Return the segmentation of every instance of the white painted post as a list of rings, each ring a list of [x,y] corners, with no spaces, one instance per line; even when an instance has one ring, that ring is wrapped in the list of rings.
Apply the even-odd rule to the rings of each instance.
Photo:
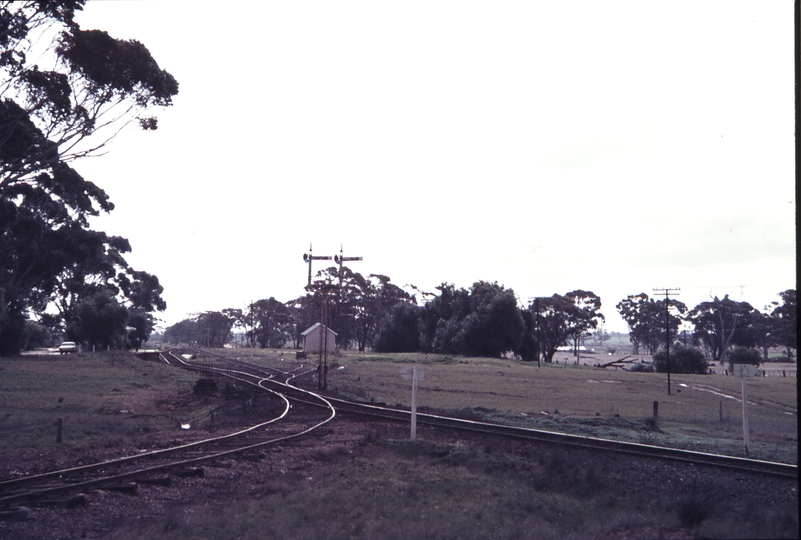
[[[414,440],[416,439],[417,417],[417,395],[418,375],[418,371],[417,367],[413,367],[412,374],[412,387],[411,410],[411,439]]]
[[[749,430],[747,408],[747,383],[748,377],[743,375],[742,380],[742,398],[743,420],[743,427],[744,447],[745,455],[748,456],[749,454]]]
[[[417,412],[417,390],[418,382],[424,380],[425,374],[424,368],[412,367],[413,368],[406,367],[400,370],[400,373],[403,379],[412,381],[411,421],[411,439],[416,440]]]
[[[742,400],[743,422],[743,429],[744,451],[747,457],[749,454],[749,429],[747,407],[747,402],[748,398],[747,391],[747,378],[759,375],[758,374],[758,370],[756,366],[744,364],[735,364],[733,367],[733,375],[742,377]]]

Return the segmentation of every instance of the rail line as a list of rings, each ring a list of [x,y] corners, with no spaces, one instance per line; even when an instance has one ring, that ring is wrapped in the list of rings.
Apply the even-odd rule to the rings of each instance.
[[[519,427],[425,413],[417,413],[417,423],[421,425],[472,432],[486,435],[528,440],[534,442],[568,446],[627,454],[635,456],[682,462],[787,478],[798,479],[798,469],[797,465],[679,449],[629,442],[617,441],[593,437],[561,433],[537,429]],[[402,422],[411,422],[411,411],[372,404],[354,402],[326,395],[327,400],[341,413]],[[243,368],[250,366],[255,368],[268,369],[257,365],[239,361]]]
[[[195,370],[212,370],[217,374],[254,388],[271,396],[284,406],[278,415],[228,434],[167,448],[82,466],[0,481],[0,509],[24,503],[33,504],[97,488],[125,487],[125,483],[135,480],[150,483],[169,483],[169,477],[153,477],[169,473],[181,476],[203,475],[197,467],[206,463],[258,451],[268,446],[287,442],[308,434],[333,420],[336,415],[335,409],[325,397],[253,373],[226,368],[198,367],[187,362],[175,351],[166,351],[160,356],[165,363]],[[288,381],[298,374],[285,373]],[[281,392],[269,386],[278,385]],[[291,404],[288,395],[297,402]]]
[[[676,461],[789,478],[798,478],[798,469],[797,465],[687,450],[670,448],[631,442],[625,442],[586,436],[567,434],[538,429],[518,427],[473,420],[423,413],[417,413],[418,424],[490,435],[529,440],[533,442],[579,447],[596,450],[608,451],[643,457]],[[339,412],[374,418],[403,422],[410,422],[411,414],[408,410],[351,401],[329,396],[325,397]],[[234,360],[242,369],[255,370],[263,370],[264,373],[281,371],[241,360]],[[206,352],[224,361],[229,361],[224,356]],[[314,368],[309,368],[305,373],[316,372]],[[310,395],[315,392],[307,391]]]
[[[193,475],[202,464],[260,450],[269,445],[281,444],[305,435],[334,420],[337,413],[398,422],[410,422],[411,414],[408,410],[346,400],[301,388],[293,383],[301,377],[316,372],[315,367],[287,361],[287,369],[278,369],[203,351],[221,365],[192,363],[185,359],[198,352],[192,349],[176,349],[160,353],[160,359],[173,366],[223,377],[265,393],[282,404],[279,414],[250,426],[225,435],[93,464],[13,479],[0,481],[0,509],[23,503],[33,504],[69,494],[136,481],[153,483],[165,480],[155,476],[170,473],[181,475]],[[798,479],[797,465],[765,461],[547,431],[418,412],[417,424],[496,437],[506,437],[553,445],[569,446],[655,459],[669,460],[758,474]]]

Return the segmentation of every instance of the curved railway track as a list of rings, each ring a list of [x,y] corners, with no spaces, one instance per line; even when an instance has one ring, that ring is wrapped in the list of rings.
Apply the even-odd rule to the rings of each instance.
[[[228,434],[196,441],[168,448],[81,466],[7,480],[0,482],[0,509],[22,504],[34,504],[99,488],[135,490],[134,481],[142,483],[169,484],[167,473],[180,476],[202,476],[200,465],[241,455],[258,452],[268,446],[285,443],[308,434],[333,420],[336,415],[335,409],[325,397],[285,384],[289,380],[301,374],[297,368],[289,372],[274,370],[268,374],[255,369],[248,372],[236,369],[234,365],[220,368],[193,365],[185,360],[178,351],[168,351],[162,354],[162,359],[169,364],[198,371],[212,372],[269,395],[281,405],[274,416]],[[272,380],[281,375],[285,381]]]
[[[418,424],[478,433],[487,435],[507,437],[551,444],[555,444],[622,453],[636,456],[662,459],[790,478],[798,478],[798,469],[796,465],[656,446],[638,443],[626,442],[519,427],[424,413],[418,413],[417,418]],[[406,410],[350,401],[326,395],[327,400],[340,412],[393,421],[410,422],[410,411]],[[221,355],[214,355],[222,362],[234,362],[243,369],[266,374],[281,372],[278,370],[239,360],[229,360]],[[309,368],[303,374],[316,372],[315,368]],[[315,394],[307,390],[306,394]]]
[[[310,433],[333,420],[338,413],[399,422],[410,422],[411,413],[407,410],[350,401],[328,396],[299,387],[292,382],[315,372],[317,368],[287,361],[287,369],[277,369],[206,352],[202,352],[215,358],[214,364],[192,363],[186,357],[198,352],[190,349],[164,351],[160,356],[161,360],[171,365],[213,376],[227,378],[237,384],[268,395],[279,404],[278,413],[257,423],[222,436],[208,438],[177,446],[97,463],[35,475],[0,481],[0,509],[22,504],[32,504],[94,489],[131,485],[125,482],[158,483],[167,482],[165,474],[202,475],[201,464],[256,452],[270,445],[282,444]],[[759,474],[798,479],[797,465],[772,462],[559,433],[431,414],[417,413],[417,424],[490,436],[520,439],[545,444],[569,446],[663,460],[670,460]]]
[[[669,448],[630,442],[626,442],[526,428],[444,416],[432,414],[417,413],[417,423],[422,425],[532,441],[542,443],[561,445],[621,453],[636,456],[675,461],[788,478],[798,479],[798,469],[797,465],[687,450]],[[350,401],[330,396],[325,397],[339,412],[372,418],[405,422],[410,422],[411,413],[407,410]],[[243,369],[270,370],[256,364],[238,361]],[[309,372],[317,371],[311,368]]]

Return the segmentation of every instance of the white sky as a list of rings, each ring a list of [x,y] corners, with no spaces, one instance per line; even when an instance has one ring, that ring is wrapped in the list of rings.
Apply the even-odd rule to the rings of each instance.
[[[410,283],[429,291],[444,281],[467,289],[476,280],[496,281],[515,290],[521,300],[584,288],[600,295],[609,330],[627,330],[614,307],[623,297],[661,287],[682,287],[678,298],[691,307],[713,295],[747,301],[759,309],[795,284],[795,188],[792,1],[620,2],[608,1],[464,2],[370,0],[362,2],[90,2],[78,19],[83,29],[100,28],[119,38],[140,40],[179,82],[180,92],[171,108],[159,112],[158,132],[129,131],[117,140],[107,155],[77,163],[76,168],[107,191],[117,208],[93,226],[131,240],[130,265],[159,276],[169,309],[160,316],[168,326],[195,312],[235,307],[272,295],[282,302],[303,295],[308,270],[301,257],[312,241],[315,254],[361,256],[353,271],[386,274],[398,285]]]

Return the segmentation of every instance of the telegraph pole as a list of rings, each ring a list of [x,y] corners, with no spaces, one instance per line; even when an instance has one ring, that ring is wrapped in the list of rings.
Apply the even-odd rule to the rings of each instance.
[[[655,288],[652,290],[656,293],[665,293],[666,330],[666,345],[667,369],[668,395],[671,395],[670,374],[670,332],[669,309],[669,295],[673,294],[674,296],[679,295],[680,288]]]
[[[343,262],[360,261],[364,258],[360,256],[349,257],[345,257],[343,253],[343,247],[341,243],[339,255],[334,255],[334,262],[339,265],[337,299],[337,314],[341,313],[339,303],[341,299],[341,293],[343,274]],[[344,338],[348,338],[347,332],[346,330]],[[345,346],[347,347],[347,342]]]
[[[310,243],[309,252],[303,254],[303,260],[308,263],[308,279],[307,290],[312,290],[319,289],[320,293],[321,307],[321,320],[320,348],[318,354],[318,389],[326,389],[327,384],[327,340],[328,336],[327,305],[327,294],[330,284],[321,282],[312,286],[312,260],[331,260],[332,256],[313,256],[312,251],[312,244]],[[325,351],[322,350],[325,346]]]
[[[319,342],[318,367],[318,389],[324,390],[327,389],[327,363],[328,341],[328,299],[330,291],[341,289],[342,281],[342,273],[343,263],[347,261],[354,261],[363,260],[363,257],[345,257],[343,254],[342,244],[339,254],[334,256],[333,259],[339,266],[338,279],[338,285],[335,286],[329,282],[316,282],[312,285],[312,260],[332,260],[332,256],[314,256],[312,253],[312,246],[310,242],[309,252],[303,255],[304,262],[307,262],[309,266],[308,273],[308,282],[307,289],[312,290],[319,291],[321,304],[321,314],[320,318],[321,330]]]
[[[535,322],[537,338],[537,357],[538,367],[541,367],[540,330],[540,314],[539,301],[540,297],[533,297],[536,313],[536,317]],[[533,299],[529,296],[529,303]]]
[[[328,294],[334,287],[328,280],[326,283],[320,282],[315,286],[321,293],[321,328],[318,357],[318,389],[323,390],[327,390],[327,373],[328,369],[327,364],[328,334]]]

